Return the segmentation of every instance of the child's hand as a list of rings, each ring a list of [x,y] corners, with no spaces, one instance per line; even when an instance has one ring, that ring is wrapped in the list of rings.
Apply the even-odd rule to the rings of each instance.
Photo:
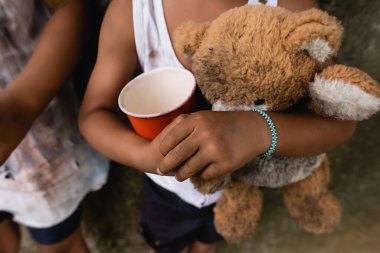
[[[157,169],[157,173],[165,175],[177,168],[175,175],[178,181],[182,181],[192,176],[203,169],[202,178],[207,179],[223,175],[234,171],[267,150],[271,142],[269,129],[260,115],[252,112],[224,112],[203,111],[195,113],[180,116],[173,123],[166,127],[160,135],[156,138],[159,143],[160,152],[165,156],[161,161]]]
[[[156,170],[157,166],[164,156],[161,153],[159,149],[159,139],[158,137],[151,141],[145,140],[139,148],[136,148],[140,150],[140,151],[135,150],[136,154],[137,159],[136,163],[136,167],[141,171],[147,172],[150,173],[156,173]]]

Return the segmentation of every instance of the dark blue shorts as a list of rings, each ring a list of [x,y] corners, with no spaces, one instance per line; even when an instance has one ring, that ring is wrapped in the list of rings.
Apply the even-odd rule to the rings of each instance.
[[[202,208],[197,208],[184,201],[175,194],[159,186],[145,175],[144,186],[144,197],[141,221],[141,232],[147,243],[158,253],[173,253],[178,252],[194,242],[199,241],[208,244],[215,243],[223,238],[215,231],[214,222],[213,205]]]
[[[79,207],[75,212],[66,219],[60,223],[54,226],[47,228],[37,228],[27,227],[32,237],[37,243],[46,245],[55,244],[60,242],[68,238],[73,232],[79,228],[81,220],[81,210]],[[10,213],[0,211],[0,223],[5,220],[12,217]]]

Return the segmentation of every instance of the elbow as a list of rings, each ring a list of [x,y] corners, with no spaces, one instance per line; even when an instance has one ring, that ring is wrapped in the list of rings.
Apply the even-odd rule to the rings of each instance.
[[[356,129],[357,123],[356,121],[342,121],[338,130],[340,135],[341,135],[342,141],[342,143],[346,141],[351,138],[354,134]]]
[[[81,133],[81,134],[85,136],[86,123],[87,121],[88,115],[87,111],[86,113],[82,107],[79,112],[78,119],[78,126],[79,130]]]

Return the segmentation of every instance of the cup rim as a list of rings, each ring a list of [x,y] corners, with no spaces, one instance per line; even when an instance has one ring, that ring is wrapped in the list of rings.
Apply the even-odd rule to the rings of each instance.
[[[165,115],[170,113],[176,110],[181,107],[188,102],[191,97],[195,93],[196,87],[196,82],[193,73],[188,70],[184,68],[172,67],[163,67],[159,68],[153,69],[147,72],[144,72],[129,81],[123,88],[120,92],[118,98],[118,105],[121,110],[121,111],[130,116],[132,116],[138,118],[153,118]],[[122,104],[122,97],[126,90],[135,84],[139,79],[144,78],[145,75],[154,73],[159,72],[168,71],[166,70],[171,70],[180,71],[189,75],[190,75],[191,79],[192,79],[193,87],[191,91],[187,97],[180,104],[174,108],[169,110],[157,113],[147,114],[141,114],[130,112],[125,109]]]

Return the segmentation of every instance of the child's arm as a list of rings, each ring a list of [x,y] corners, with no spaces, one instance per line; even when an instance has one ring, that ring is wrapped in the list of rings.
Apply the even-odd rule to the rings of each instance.
[[[122,122],[121,117],[125,119],[126,115],[118,115],[119,111],[117,103],[119,93],[124,85],[130,80],[137,65],[137,57],[134,38],[132,10],[132,1],[120,0],[113,0],[108,8],[102,24],[99,41],[99,50],[96,64],[90,79],[82,105],[79,117],[79,125],[81,131],[92,146],[111,159],[120,163],[125,164],[146,172],[155,172],[156,167],[162,156],[159,152],[156,142],[152,142],[140,137],[128,128],[127,124]]]
[[[160,150],[165,157],[160,163],[158,168],[164,175],[181,164],[179,170],[176,174],[177,179],[184,180],[199,171],[206,168],[203,175],[205,179],[227,173],[235,170],[259,155],[267,151],[270,145],[271,139],[268,125],[259,114],[252,112],[209,112],[205,111],[179,117],[160,134],[161,141]],[[320,154],[332,149],[346,140],[353,134],[355,126],[354,122],[327,119],[308,112],[295,114],[269,113],[276,126],[278,137],[278,142],[275,155],[288,156],[311,156]]]
[[[77,60],[82,42],[83,27],[84,21],[84,0],[65,0],[53,6],[53,13],[41,35],[39,42],[31,58],[26,66],[13,82],[0,94],[0,164],[4,163],[10,154],[17,146],[29,129],[34,120],[41,112],[58,91],[71,72]]]
[[[294,12],[303,11],[315,7],[313,8],[318,8],[318,1],[316,0],[278,0],[278,2],[279,6]]]
[[[160,151],[165,156],[158,166],[158,172],[165,174],[177,168],[176,176],[178,180],[183,180],[203,169],[202,176],[206,179],[234,171],[254,158],[268,150],[271,140],[269,129],[262,116],[252,112],[200,112],[178,118],[160,134]],[[353,134],[355,127],[355,122],[332,120],[318,116],[310,112],[289,114],[269,113],[275,123],[278,134],[278,143],[275,155],[288,156],[311,156],[320,154],[332,149],[345,141]],[[281,0],[280,5],[292,11],[299,11],[318,6],[315,0]]]

